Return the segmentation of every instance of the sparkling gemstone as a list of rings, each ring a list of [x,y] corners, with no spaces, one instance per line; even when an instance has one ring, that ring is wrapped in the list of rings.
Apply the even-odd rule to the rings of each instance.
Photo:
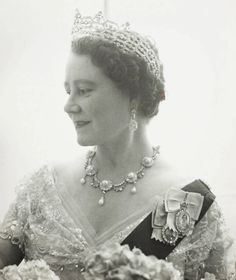
[[[85,178],[81,178],[81,180],[80,181],[83,186],[86,182]]]
[[[178,232],[173,230],[166,226],[165,225],[162,229],[162,236],[165,242],[166,242],[171,245],[174,245],[178,238],[179,237]]]
[[[153,151],[156,153],[160,153],[160,146],[156,146],[158,147],[153,147]]]
[[[87,155],[87,158],[93,157],[95,155],[95,151],[90,150]]]
[[[137,191],[136,187],[134,185],[131,190],[131,193],[135,194]]]
[[[138,126],[137,122],[135,120],[131,120],[129,124],[129,129],[133,131],[137,130]]]
[[[144,174],[144,172],[140,172],[142,173],[138,173],[138,175],[137,175],[139,179],[143,178]]]
[[[103,191],[109,191],[112,187],[112,182],[108,180],[103,180],[100,184],[100,189]]]
[[[93,183],[92,181],[93,187],[97,188],[95,187],[99,187],[100,183],[100,182],[96,177],[95,175],[93,178]]]
[[[14,230],[16,226],[15,225],[11,225],[10,229],[11,227],[11,230]]]
[[[150,157],[144,157],[142,161],[142,165],[145,167],[151,167],[153,164],[153,159]]]
[[[92,176],[96,174],[97,173],[97,169],[93,166],[92,165],[88,165],[86,169],[86,174],[90,176]]]
[[[130,172],[127,176],[126,181],[129,183],[133,183],[137,181],[137,174],[133,172]]]
[[[98,203],[100,206],[103,206],[105,201],[105,199],[103,195],[99,200]]]

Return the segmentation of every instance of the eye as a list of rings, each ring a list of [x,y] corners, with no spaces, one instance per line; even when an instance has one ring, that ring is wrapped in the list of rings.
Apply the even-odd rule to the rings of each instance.
[[[91,92],[93,90],[89,88],[78,88],[78,91],[80,95],[86,95],[86,94]]]
[[[65,90],[68,95],[70,95],[71,92],[69,86],[66,86],[65,84]]]

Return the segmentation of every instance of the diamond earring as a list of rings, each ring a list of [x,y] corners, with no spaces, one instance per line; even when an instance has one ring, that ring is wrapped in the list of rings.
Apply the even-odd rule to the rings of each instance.
[[[133,132],[137,130],[138,128],[138,124],[136,120],[136,109],[132,109],[131,112],[130,120],[129,125],[129,130]]]

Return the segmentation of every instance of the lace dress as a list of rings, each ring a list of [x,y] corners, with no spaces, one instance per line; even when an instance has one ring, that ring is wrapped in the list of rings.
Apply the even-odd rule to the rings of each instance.
[[[106,242],[122,242],[132,231],[153,209],[155,205],[154,201],[144,209],[140,210],[97,238],[93,229],[82,212],[75,214],[73,210],[76,205],[70,200],[66,189],[56,183],[52,169],[49,165],[45,165],[20,184],[17,189],[17,198],[10,208],[0,228],[0,237],[6,239],[10,239],[13,244],[18,244],[21,249],[24,253],[26,260],[40,259],[44,259],[62,280],[64,279],[77,280],[82,279],[81,272],[83,269],[83,262],[86,256],[91,249]],[[232,252],[232,241],[228,236],[224,223],[221,212],[215,201],[202,219],[196,226],[193,233],[189,236],[184,238],[167,258],[167,260],[173,262],[177,269],[179,269],[184,279],[200,279],[206,270],[207,271],[215,274],[217,279],[235,279],[233,275],[234,271],[234,258],[230,255]]]

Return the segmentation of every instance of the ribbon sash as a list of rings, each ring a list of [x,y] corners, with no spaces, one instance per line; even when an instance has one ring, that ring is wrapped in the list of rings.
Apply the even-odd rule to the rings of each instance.
[[[142,250],[145,255],[155,255],[159,259],[165,259],[181,241],[184,238],[178,238],[174,246],[172,245],[166,244],[157,240],[151,238],[153,229],[152,224],[152,211],[123,241],[120,245],[125,245],[125,244],[129,245],[130,249],[136,247]],[[199,179],[200,180],[196,180],[182,188],[183,191],[192,192],[198,193],[205,197],[204,199],[201,211],[198,220],[197,219],[196,224],[199,222],[214,201],[215,195],[212,193],[207,185]]]

